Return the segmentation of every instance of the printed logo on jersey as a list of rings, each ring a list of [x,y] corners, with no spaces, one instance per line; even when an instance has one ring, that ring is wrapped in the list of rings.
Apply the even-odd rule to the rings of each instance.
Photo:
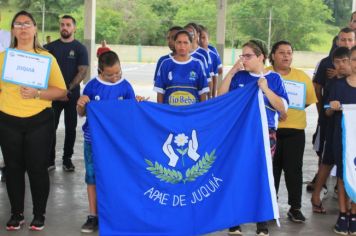
[[[69,58],[75,58],[75,51],[74,50],[70,50],[69,54]]]
[[[122,96],[118,97],[118,100],[124,100],[124,98],[125,97]]]
[[[191,71],[190,74],[189,80],[195,81],[197,76],[196,73],[197,72]]]
[[[94,97],[95,101],[100,101],[100,97],[101,96],[97,95]]]
[[[171,70],[168,74],[168,79],[171,80],[173,79],[172,71]]]
[[[175,91],[177,92],[173,92],[169,97],[169,104],[172,105],[176,106],[189,105],[196,103],[196,99],[194,95],[188,92],[184,91]]]

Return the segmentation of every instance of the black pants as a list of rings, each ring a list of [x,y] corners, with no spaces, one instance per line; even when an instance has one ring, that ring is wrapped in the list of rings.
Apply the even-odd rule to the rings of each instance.
[[[52,106],[54,111],[55,119],[55,129],[57,130],[61,114],[64,109],[65,138],[64,140],[63,157],[63,162],[70,160],[74,152],[73,152],[76,137],[77,117],[76,104],[80,94],[79,88],[78,91],[74,91],[71,96],[69,100],[65,102],[59,101],[53,101]],[[56,155],[56,134],[53,140],[53,144],[50,157],[49,164],[52,165],[54,164]]]
[[[16,214],[24,212],[25,182],[25,172],[28,172],[33,204],[33,214],[45,214],[49,190],[49,177],[47,169],[50,151],[54,134],[54,117],[52,109],[48,108],[36,115],[26,118],[21,118],[13,116],[0,112],[0,143],[6,167],[6,185],[12,213]]]
[[[273,161],[273,171],[275,182],[276,192],[278,193],[281,174],[283,169],[285,176],[285,180],[288,193],[288,203],[292,208],[299,209],[301,208],[302,187],[303,175],[302,171],[303,163],[303,158],[305,143],[305,134],[304,130],[283,128],[277,130],[277,146],[275,155]]]

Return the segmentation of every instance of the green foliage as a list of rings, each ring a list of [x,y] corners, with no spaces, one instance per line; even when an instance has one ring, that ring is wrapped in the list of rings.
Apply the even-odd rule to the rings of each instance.
[[[324,0],[325,3],[332,11],[333,20],[328,22],[331,24],[339,27],[343,27],[347,26],[350,20],[352,4],[352,1],[348,0]]]
[[[272,9],[272,33],[271,43],[283,39],[289,40],[297,50],[322,49],[328,39],[333,37],[338,31],[336,27],[347,26],[351,12],[351,0],[292,0],[288,1],[280,0],[228,0],[226,19],[226,46],[236,47],[251,38],[258,38],[267,42],[268,38],[268,26],[270,9]],[[217,0],[119,0],[99,0],[97,4],[96,29],[96,42],[106,39],[111,44],[117,44],[166,45],[165,38],[167,30],[174,25],[183,26],[191,21],[208,27],[211,42],[214,44],[216,36],[217,6]],[[9,29],[9,22],[17,10],[7,13],[8,9],[25,9],[31,12],[37,20],[39,30],[42,26],[42,8],[44,2],[46,11],[45,20],[45,31],[58,32],[58,18],[64,14],[72,14],[78,21],[76,38],[82,41],[84,27],[83,6],[84,0],[0,0],[2,18],[0,28]]]
[[[268,40],[268,29],[270,8],[272,11],[272,27],[271,42],[275,42],[284,39],[289,40],[297,50],[304,50],[309,49],[311,44],[321,43],[317,33],[324,32],[325,21],[332,19],[331,12],[329,8],[324,4],[322,0],[316,0],[312,1],[308,0],[296,0],[287,2],[283,0],[242,0],[237,4],[231,6],[229,13],[233,12],[231,19],[237,21],[238,32],[251,38],[258,38],[267,42]]]
[[[99,8],[101,9],[97,9],[96,22],[96,42],[100,42],[105,39],[105,40],[111,44],[119,44],[120,42],[120,38],[123,32],[123,29],[127,28],[127,25],[123,18],[122,14],[119,12],[111,9],[107,9]]]

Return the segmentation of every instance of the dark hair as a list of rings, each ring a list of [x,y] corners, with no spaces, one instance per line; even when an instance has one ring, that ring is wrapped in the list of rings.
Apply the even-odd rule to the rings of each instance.
[[[338,59],[345,58],[345,57],[350,58],[351,53],[350,49],[349,49],[346,47],[337,47],[332,53],[332,59],[334,62],[334,59]]]
[[[11,29],[15,28],[14,27],[15,20],[20,16],[25,16],[29,17],[35,27],[37,24],[33,16],[29,12],[22,10],[15,14],[12,20],[11,25]],[[43,50],[47,50],[43,48],[38,39],[37,30],[36,33],[34,36],[33,48],[36,53],[38,49]],[[18,45],[18,41],[17,39],[13,34],[11,30],[11,41],[10,48],[16,48]]]
[[[243,45],[242,47],[244,47],[246,46],[251,48],[256,55],[257,56],[263,55],[264,57],[263,62],[264,64],[268,56],[268,52],[266,44],[261,40],[257,39],[252,39],[254,40],[250,40],[244,44]]]
[[[200,32],[206,32],[208,35],[208,29],[202,25],[198,25],[200,29]]]
[[[168,32],[174,31],[178,31],[183,30],[183,27],[179,26],[174,26],[170,28],[169,28]]]
[[[188,31],[184,30],[181,30],[177,32],[174,37],[174,41],[176,41],[179,35],[183,34],[187,35],[190,42],[191,44],[193,40],[191,35],[190,35]]]
[[[339,37],[340,33],[354,33],[354,35],[356,35],[355,30],[352,29],[348,27],[344,27],[346,28],[342,28],[339,32],[338,35]]]
[[[64,15],[60,18],[63,19],[71,19],[74,25],[76,25],[76,21],[75,18],[70,15]]]
[[[191,22],[189,23],[185,26],[183,27],[186,28],[194,28],[197,33],[200,34],[200,27],[198,26],[199,25],[193,22]]]
[[[350,56],[351,58],[351,54],[355,51],[356,51],[356,46],[353,46],[350,50]]]
[[[120,61],[118,55],[113,51],[108,51],[101,54],[100,55],[98,59],[98,72],[100,75],[103,71],[105,66],[106,67],[110,67],[118,63],[119,65],[120,63]]]
[[[270,63],[272,64],[270,65],[274,65],[274,61],[272,57],[272,54],[276,54],[275,53],[279,47],[279,46],[284,45],[289,45],[292,49],[293,52],[293,48],[290,42],[285,40],[280,40],[282,41],[279,41],[273,44],[272,49],[271,47],[271,51],[268,58]]]
[[[353,20],[353,16],[354,14],[355,16],[356,12],[355,10],[354,12],[352,12],[350,20],[351,22]]]

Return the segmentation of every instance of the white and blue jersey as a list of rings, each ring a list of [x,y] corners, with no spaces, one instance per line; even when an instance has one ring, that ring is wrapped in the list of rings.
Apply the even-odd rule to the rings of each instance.
[[[200,101],[200,95],[209,92],[207,81],[204,68],[200,60],[190,57],[189,61],[181,62],[177,61],[173,58],[169,58],[163,61],[158,71],[157,76],[154,87],[154,91],[158,93],[164,94],[164,99],[163,103],[177,106],[194,104]]]
[[[167,59],[172,57],[172,56],[171,52],[170,54],[165,55],[159,58],[158,62],[157,62],[155,71],[154,76],[154,81],[156,81],[157,74],[162,62]]]
[[[199,52],[198,53],[196,49],[195,51],[190,53],[190,56],[197,59],[202,63],[206,77],[208,82],[211,82],[212,80],[210,76],[210,69],[206,59],[204,55]]]
[[[123,78],[116,82],[117,83],[112,83],[101,80],[99,77],[95,77],[87,83],[84,89],[83,94],[89,97],[91,101],[114,100],[135,99],[134,91],[131,85],[128,81]],[[84,140],[91,143],[91,137],[88,123],[88,119],[86,119],[85,123],[82,128],[84,135]]]
[[[271,71],[269,71],[262,76],[266,78],[268,85],[269,89],[270,89],[278,96],[282,99],[286,110],[288,109],[288,105],[289,101],[288,96],[285,89],[284,83],[282,79],[279,74]],[[236,73],[232,79],[229,89],[230,91],[243,88],[246,84],[255,83],[258,87],[257,82],[261,75],[255,74],[245,71],[240,71]],[[272,129],[277,129],[278,125],[279,112],[273,108],[268,99],[264,94],[264,99],[266,110],[268,123],[268,127]]]
[[[214,74],[214,76],[218,76],[218,72],[219,70],[222,66],[221,60],[218,54],[217,54],[213,51],[209,49],[208,49],[209,54],[212,61],[212,70]]]
[[[209,44],[208,46],[208,50],[209,49],[219,56],[220,59],[220,56],[217,50],[213,45]]]
[[[212,61],[208,52],[208,51],[201,47],[198,47],[195,51],[201,54],[205,57],[206,60],[208,65],[209,77],[213,76]]]

